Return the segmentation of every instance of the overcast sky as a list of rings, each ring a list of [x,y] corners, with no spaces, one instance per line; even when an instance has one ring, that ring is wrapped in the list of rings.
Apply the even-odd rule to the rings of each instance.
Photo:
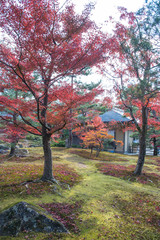
[[[92,0],[92,2],[94,2],[96,3],[95,8],[93,11],[92,19],[98,24],[102,24],[111,16],[117,20],[118,20],[119,12],[117,8],[119,6],[127,8],[128,11],[132,11],[135,12],[139,9],[145,4],[145,0]],[[97,81],[102,80],[103,86],[106,89],[111,89],[112,87],[112,83],[108,81],[105,77],[95,73],[93,69],[93,74],[90,75],[86,77],[80,77],[81,80],[88,83],[92,81],[95,82],[99,82]],[[91,2],[91,0],[69,0],[74,3],[75,6],[77,11],[80,12],[83,10],[85,4]],[[107,27],[107,31],[109,30]]]
[[[72,0],[72,1],[75,5],[77,10],[82,11],[84,5],[90,2],[96,2],[95,9],[93,12],[93,19],[98,23],[102,23],[106,20],[107,20],[109,16],[116,17],[118,14],[117,7],[120,6],[124,7],[128,9],[128,11],[136,11],[140,8],[142,7],[145,2],[145,0]]]

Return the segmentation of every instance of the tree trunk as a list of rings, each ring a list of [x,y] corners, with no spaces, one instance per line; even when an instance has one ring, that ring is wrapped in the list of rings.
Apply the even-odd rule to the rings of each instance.
[[[43,107],[41,113],[41,118],[43,119],[42,130],[42,140],[43,144],[44,158],[44,166],[43,175],[41,179],[43,181],[51,181],[55,183],[59,183],[58,182],[53,176],[53,171],[52,158],[52,154],[50,144],[51,134],[48,133],[49,129],[49,126],[46,121],[46,114],[48,103],[48,89],[49,81],[45,79],[44,80],[44,84],[45,88],[44,92]]]
[[[96,157],[98,157],[100,152],[100,149],[98,148],[96,153]]]
[[[90,157],[91,157],[93,152],[93,148],[91,147]]]
[[[69,132],[69,141],[68,148],[71,148],[72,147],[73,137],[72,133],[72,129],[70,129]]]
[[[11,157],[15,155],[16,146],[18,142],[16,141],[15,141],[11,143],[10,154],[9,152],[9,157]]]
[[[15,155],[16,146],[19,140],[18,137],[14,139],[12,143],[11,141],[11,146],[10,150],[9,157],[11,157]],[[13,122],[16,127],[17,118],[17,115],[14,111],[13,116]],[[15,94],[15,99],[18,99],[18,91],[16,91]]]
[[[143,166],[144,164],[146,152],[146,141],[147,129],[148,111],[147,107],[143,106],[142,107],[142,127],[139,137],[139,154],[136,168],[134,172],[134,175],[138,176],[141,175]]]
[[[134,172],[134,175],[138,176],[141,175],[142,171],[142,170],[144,163],[146,152],[146,136],[142,134],[141,134],[139,138],[139,149],[140,147],[139,152],[139,154],[136,168]]]
[[[153,141],[154,150],[153,155],[156,156],[158,155],[158,151],[157,144],[157,140],[154,136]]]
[[[50,135],[46,133],[42,137],[43,143],[44,159],[44,166],[43,175],[41,179],[43,181],[51,181],[57,183],[57,181],[53,176],[53,169],[52,158],[52,154],[50,145],[50,141],[51,135]]]

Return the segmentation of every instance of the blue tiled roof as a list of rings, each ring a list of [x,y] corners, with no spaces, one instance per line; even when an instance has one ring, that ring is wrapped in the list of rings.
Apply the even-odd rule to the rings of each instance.
[[[100,116],[103,122],[109,122],[113,121],[120,122],[126,122],[131,121],[129,118],[125,117],[121,114],[113,110],[109,110],[111,111],[108,111],[101,115]]]

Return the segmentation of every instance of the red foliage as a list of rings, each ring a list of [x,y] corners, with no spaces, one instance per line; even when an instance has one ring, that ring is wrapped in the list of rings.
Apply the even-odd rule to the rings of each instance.
[[[106,139],[110,139],[118,143],[122,144],[122,142],[120,141],[116,141],[114,140],[112,135],[109,135],[106,127],[99,116],[95,116],[93,120],[88,121],[85,126],[81,124],[73,131],[77,133],[79,136],[82,141],[83,141],[82,145],[83,145],[86,147],[91,149],[95,148],[99,151],[97,153],[103,149],[103,144]]]
[[[1,137],[2,140],[10,143],[14,142],[18,142],[20,138],[21,139],[25,137],[25,132],[22,130],[13,125],[10,124],[9,126],[8,124],[6,128],[2,128],[2,132]],[[0,131],[1,133],[1,128]]]
[[[57,133],[70,123],[76,113],[74,110],[81,104],[92,100],[98,94],[102,92],[101,89],[93,89],[92,92],[84,91],[82,95],[76,85],[69,84],[69,77],[73,76],[80,75],[85,68],[95,66],[106,60],[104,54],[109,45],[106,35],[102,33],[90,19],[91,5],[86,6],[82,14],[75,14],[73,5],[67,6],[62,10],[57,1],[47,0],[19,0],[15,1],[2,1],[0,12],[1,21],[0,26],[4,34],[4,38],[0,45],[0,67],[2,71],[0,78],[0,89],[13,89],[22,93],[23,97],[17,99],[13,99],[0,95],[0,106],[3,106],[3,110],[14,112],[18,115],[16,125],[25,131],[37,135],[41,135],[43,139],[45,165],[42,180],[53,180],[51,152],[49,142],[53,133]]]
[[[137,15],[131,12],[127,12],[126,8],[118,8],[121,12],[121,21],[115,24],[114,34],[113,35],[112,40],[115,46],[111,45],[110,52],[110,56],[107,62],[109,66],[109,73],[112,71],[111,75],[115,77],[114,85],[114,89],[116,93],[117,102],[121,109],[125,110],[129,115],[133,121],[132,129],[141,132],[143,127],[144,122],[144,118],[142,113],[142,109],[146,108],[147,122],[147,126],[154,126],[156,130],[160,129],[160,122],[158,119],[160,115],[160,99],[159,86],[157,82],[158,80],[159,64],[158,66],[159,53],[156,49],[155,39],[149,40],[152,38],[144,31],[148,31],[143,28],[143,20],[147,18],[146,13],[142,11],[141,15]],[[152,115],[154,111],[156,113],[156,117]]]
[[[86,91],[81,96],[78,89],[75,85],[73,89],[65,77],[73,75],[79,75],[85,67],[91,67],[105,60],[103,54],[107,46],[106,38],[89,18],[91,10],[89,5],[81,15],[75,14],[73,5],[67,7],[61,12],[57,1],[53,3],[51,0],[46,1],[42,0],[26,1],[7,2],[3,1],[0,13],[2,22],[0,26],[5,34],[10,37],[4,39],[0,45],[0,67],[2,70],[0,90],[11,88],[25,93],[29,92],[31,96],[27,98],[12,99],[4,96],[0,96],[0,105],[9,110],[17,113],[20,117],[17,123],[21,128],[27,131],[38,135],[42,135],[42,126],[46,128],[47,133],[52,134],[60,130],[71,121],[70,108],[74,109],[79,105],[89,101],[102,91],[95,89],[90,93]]]
[[[77,223],[79,213],[81,212],[81,202],[77,202],[73,204],[59,203],[51,203],[40,205],[40,206],[44,208],[55,218],[64,224],[67,229],[69,229],[69,231],[74,231],[72,232],[78,233],[79,232],[79,228],[78,228],[76,223]]]
[[[159,53],[156,34],[152,34],[153,24],[149,20],[148,10],[147,6],[140,10],[141,14],[137,13],[128,13],[125,8],[121,9],[121,22],[115,23],[115,27],[112,39],[114,43],[114,48],[111,44],[109,60],[107,61],[108,67],[106,74],[112,79],[114,79],[114,89],[116,92],[117,102],[120,108],[129,113],[133,123],[132,128],[138,132],[139,136],[139,154],[137,166],[135,170],[136,176],[141,174],[145,159],[146,147],[147,132],[150,126],[155,128],[153,131],[160,129],[159,113],[160,95],[158,80],[159,82]],[[153,116],[153,112],[156,112],[157,117]],[[144,22],[147,22],[148,25],[147,29]],[[155,155],[157,151],[156,148],[154,148]]]
[[[158,187],[159,185],[160,176],[158,174],[152,173],[145,173],[142,175],[138,177],[134,176],[133,173],[133,169],[136,167],[133,165],[127,166],[117,165],[104,163],[99,163],[95,165],[97,166],[97,167],[103,174],[121,178],[130,180],[131,181],[136,181],[143,184],[151,184],[149,185],[156,184]]]

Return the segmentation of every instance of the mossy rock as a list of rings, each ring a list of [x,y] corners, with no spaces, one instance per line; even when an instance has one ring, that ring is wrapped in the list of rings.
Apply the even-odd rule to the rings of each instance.
[[[49,233],[51,232],[60,233],[69,233],[62,223],[55,219],[50,215],[42,208],[34,206],[25,202],[20,202],[16,204],[0,213],[0,236],[17,236],[19,232],[24,232],[29,231]]]

